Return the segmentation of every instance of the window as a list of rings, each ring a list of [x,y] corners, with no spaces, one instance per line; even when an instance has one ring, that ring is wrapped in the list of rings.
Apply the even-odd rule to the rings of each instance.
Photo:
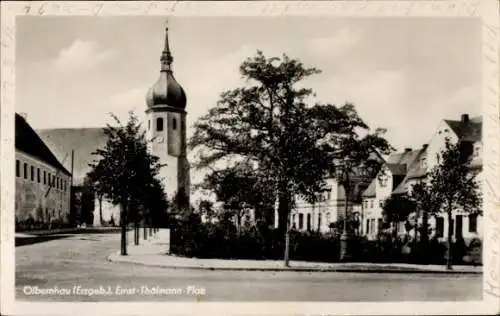
[[[307,230],[310,231],[311,229],[311,214],[307,214]]]
[[[322,214],[320,214],[322,213],[318,214],[318,231],[321,227],[322,221]]]
[[[373,208],[374,205],[373,200],[370,200],[370,208]]]
[[[295,220],[296,222],[296,214],[293,214],[292,217],[292,228],[295,229],[296,227]]]
[[[60,181],[59,177],[56,177],[56,188],[59,189],[60,189]]]
[[[440,217],[436,217],[436,237],[443,237],[444,227],[444,218]]]
[[[50,187],[51,185],[51,175],[49,171],[48,173],[47,183]]]
[[[382,220],[380,217],[377,221],[377,228],[379,232],[382,228]]]
[[[55,181],[56,183],[55,178],[56,178],[54,174],[52,177],[52,186],[55,186]]]
[[[299,229],[302,229],[303,227],[303,215],[301,212],[299,215]]]
[[[330,216],[331,216],[329,212],[326,214],[326,223],[329,224],[330,222]]]
[[[370,232],[370,221],[368,218],[366,221],[366,234],[369,234]]]
[[[35,166],[31,166],[30,169],[30,177],[31,181],[34,181],[35,176],[34,167]]]
[[[37,168],[37,182],[40,183],[41,181],[41,177],[40,168]]]
[[[477,233],[477,215],[471,214],[473,215],[469,215],[469,232],[473,233]]]
[[[159,131],[163,131],[163,118],[157,118],[156,123],[156,130]]]
[[[68,182],[64,181],[64,187],[63,188],[65,193],[67,190],[67,183]]]
[[[16,160],[16,177],[20,177],[20,161],[18,160]]]
[[[149,130],[151,125],[151,121],[149,119],[148,121],[148,130]]]
[[[46,171],[43,171],[43,183],[44,185],[47,184],[46,177],[47,176]]]
[[[28,167],[27,163],[24,163],[23,166],[23,173],[24,179],[27,179],[28,177]]]
[[[177,122],[176,118],[173,118],[172,122],[172,126],[173,130],[176,130],[177,128]]]
[[[380,208],[383,208],[384,205],[384,201],[382,200],[380,200],[379,203]]]
[[[331,191],[327,191],[327,199],[330,200],[331,198]]]

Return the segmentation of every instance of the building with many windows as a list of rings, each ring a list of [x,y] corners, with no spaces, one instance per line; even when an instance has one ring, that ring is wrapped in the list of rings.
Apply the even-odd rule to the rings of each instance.
[[[35,227],[49,227],[54,223],[69,225],[71,220],[70,209],[71,173],[63,166],[45,143],[28,123],[25,116],[15,113],[15,170],[16,174],[15,193],[15,215],[16,229],[27,229]]]
[[[427,173],[440,163],[440,154],[445,148],[447,139],[454,143],[459,141],[470,148],[472,159],[469,167],[472,174],[481,187],[482,179],[482,117],[469,118],[468,114],[463,114],[460,120],[442,120],[430,141],[420,149],[416,150],[407,149],[405,152],[391,155],[383,168],[386,172],[373,180],[369,187],[363,194],[363,202],[365,217],[363,225],[363,234],[374,240],[380,231],[380,226],[383,217],[382,207],[386,199],[392,195],[400,195],[408,193],[412,186],[425,178]],[[453,239],[462,238],[466,241],[476,238],[482,239],[483,234],[482,225],[482,216],[468,214],[467,210],[456,209],[452,215],[453,219],[450,224],[445,213],[430,217],[429,221],[430,237],[436,237],[440,240],[446,240],[448,236],[448,225],[452,225]],[[413,235],[414,231],[406,232],[404,222],[400,222],[397,229],[399,235]],[[412,213],[411,218],[421,224],[423,218],[417,218]]]

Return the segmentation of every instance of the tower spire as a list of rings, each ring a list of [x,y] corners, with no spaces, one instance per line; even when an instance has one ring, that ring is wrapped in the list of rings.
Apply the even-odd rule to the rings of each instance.
[[[168,32],[168,19],[165,24],[165,42],[160,61],[161,61],[161,71],[172,71],[172,67],[171,67],[173,60],[169,45]]]

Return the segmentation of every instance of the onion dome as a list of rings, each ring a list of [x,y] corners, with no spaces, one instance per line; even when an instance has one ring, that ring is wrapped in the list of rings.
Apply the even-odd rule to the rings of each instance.
[[[168,29],[166,27],[165,46],[160,59],[161,63],[160,77],[157,81],[149,90],[146,96],[146,101],[148,108],[167,106],[184,110],[186,106],[186,95],[182,87],[175,79],[173,75],[172,66],[173,58],[170,51],[168,37]]]

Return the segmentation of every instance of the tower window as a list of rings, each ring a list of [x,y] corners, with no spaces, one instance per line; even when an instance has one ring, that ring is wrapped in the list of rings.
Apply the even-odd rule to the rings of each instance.
[[[177,128],[177,122],[176,118],[173,118],[172,122],[172,126],[173,130],[176,130]]]
[[[41,177],[40,168],[37,168],[37,182],[40,183],[41,181]]]
[[[34,170],[34,166],[30,166],[30,177],[31,181],[34,181],[35,175],[33,174],[35,174]]]
[[[46,183],[46,178],[47,174],[46,171],[43,171],[43,182],[44,186],[47,182]]]
[[[27,179],[28,177],[28,167],[27,163],[24,163],[23,166],[23,171],[24,179]]]
[[[16,160],[16,176],[19,177],[20,177],[20,161],[18,160]]]
[[[163,131],[163,118],[157,118],[156,123],[156,127],[157,131]]]

